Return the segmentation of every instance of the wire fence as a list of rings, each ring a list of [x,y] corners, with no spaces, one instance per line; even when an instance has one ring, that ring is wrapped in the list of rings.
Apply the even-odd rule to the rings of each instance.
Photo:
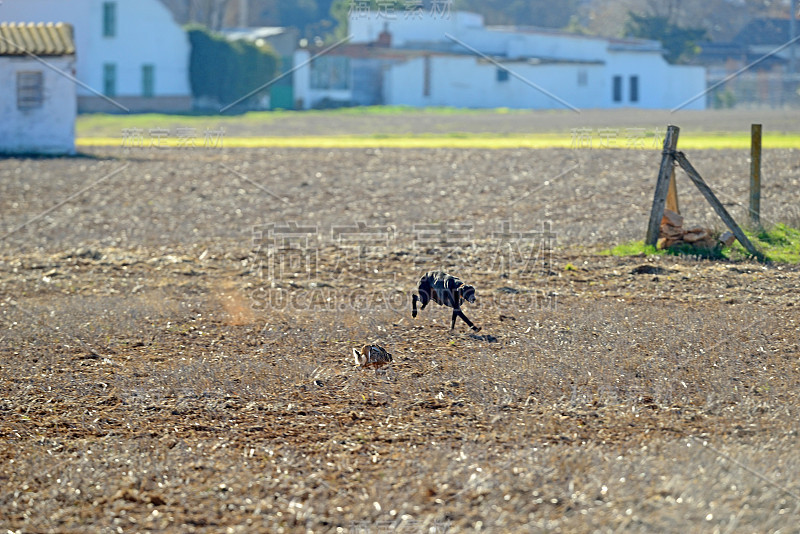
[[[707,87],[714,88],[708,93],[707,107],[711,109],[720,109],[740,107],[800,108],[800,75],[796,74],[792,75],[776,72],[748,72],[729,79],[730,75],[716,74],[710,74],[707,78]]]

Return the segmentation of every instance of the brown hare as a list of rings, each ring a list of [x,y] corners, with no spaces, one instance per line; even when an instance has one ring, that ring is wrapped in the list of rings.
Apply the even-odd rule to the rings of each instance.
[[[365,368],[370,367],[378,368],[388,364],[393,361],[392,355],[383,348],[375,344],[368,344],[363,346],[360,352],[356,349],[352,349],[355,365]]]

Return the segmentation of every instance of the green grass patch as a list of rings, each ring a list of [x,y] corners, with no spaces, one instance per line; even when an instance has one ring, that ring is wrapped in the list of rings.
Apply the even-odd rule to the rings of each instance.
[[[616,256],[620,257],[635,256],[662,255],[668,253],[664,250],[658,249],[653,246],[645,245],[643,240],[639,241],[633,241],[620,244],[612,248],[602,250],[597,254],[607,256]]]
[[[529,110],[510,110],[506,108],[474,110],[444,107],[416,108],[401,106],[364,106],[360,107],[348,107],[326,110],[308,110],[304,111],[288,110],[257,111],[238,114],[229,114],[194,112],[165,114],[159,113],[142,113],[120,114],[94,113],[78,115],[76,127],[78,137],[91,136],[113,136],[120,135],[123,128],[138,128],[147,129],[174,125],[178,127],[212,129],[228,126],[263,126],[276,121],[297,118],[329,117],[333,119],[337,117],[360,116],[385,116],[389,117],[408,114],[427,115],[457,115],[525,113]]]
[[[762,252],[766,260],[778,263],[796,264],[800,263],[800,230],[789,227],[781,222],[771,227],[758,229],[754,231],[745,229],[745,234],[757,249]],[[731,247],[725,247],[710,249],[695,248],[687,244],[683,244],[665,249],[658,249],[652,246],[646,246],[643,241],[633,241],[600,251],[599,255],[625,256],[670,255],[699,257],[707,259],[718,259],[733,260],[746,258],[751,256],[737,240]]]
[[[764,228],[754,231],[744,230],[747,236],[758,250],[765,254],[767,259],[774,262],[794,264],[800,263],[800,230],[788,226],[782,223],[778,223],[768,228]],[[747,251],[736,241],[731,248],[732,252],[738,255],[747,255]]]
[[[688,244],[677,245],[666,249],[659,249],[653,246],[645,245],[643,241],[634,241],[618,245],[610,249],[606,249],[599,252],[600,255],[606,255],[622,257],[633,256],[641,256],[662,255],[685,256],[715,260],[725,259],[729,259],[724,249],[716,248],[712,249],[700,248],[695,248]]]

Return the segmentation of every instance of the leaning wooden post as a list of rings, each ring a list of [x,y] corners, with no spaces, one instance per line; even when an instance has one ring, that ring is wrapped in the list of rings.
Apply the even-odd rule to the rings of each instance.
[[[738,225],[699,174],[690,163],[683,153],[679,152],[675,156],[676,160],[709,203],[745,249],[752,255],[762,261],[765,257],[755,248]]]
[[[675,166],[672,166],[671,174],[668,191],[666,202],[666,208],[678,214],[680,214],[677,189]]]
[[[678,139],[680,128],[673,125],[669,125],[666,135],[662,155],[662,160],[657,182],[645,241],[645,245],[655,246],[657,244],[661,221],[663,216]]]
[[[762,136],[762,125],[758,124],[753,124],[751,128],[751,162],[750,185],[750,218],[754,226],[760,226],[760,207],[761,185],[761,158]]]

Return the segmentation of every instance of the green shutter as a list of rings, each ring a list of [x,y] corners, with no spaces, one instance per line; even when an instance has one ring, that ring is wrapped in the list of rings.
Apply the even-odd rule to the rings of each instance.
[[[113,97],[116,96],[116,64],[103,64],[103,82],[104,94],[109,97]]]
[[[116,2],[103,2],[103,37],[116,37]]]
[[[152,98],[154,95],[154,86],[155,82],[154,77],[154,65],[148,64],[142,66],[142,96],[145,98]]]

